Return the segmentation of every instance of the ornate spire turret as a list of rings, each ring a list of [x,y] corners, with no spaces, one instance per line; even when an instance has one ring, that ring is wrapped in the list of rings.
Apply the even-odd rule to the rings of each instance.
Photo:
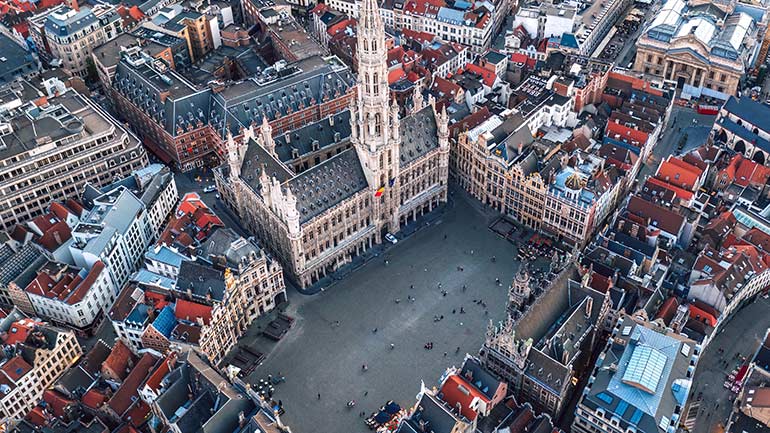
[[[264,147],[271,155],[276,156],[275,151],[275,143],[273,139],[272,132],[272,128],[268,121],[267,116],[263,116],[263,120],[260,129],[260,133],[262,144]]]
[[[510,313],[519,310],[529,301],[531,289],[530,288],[530,277],[525,267],[523,265],[515,276],[509,290],[509,304],[508,308]]]
[[[384,27],[376,0],[364,0],[361,5],[358,28],[357,49],[358,66],[357,113],[358,134],[361,141],[370,147],[371,151],[375,151],[377,147],[386,145],[388,141],[388,130],[390,126],[390,113],[388,107],[389,88],[387,79],[388,71],[386,62],[387,56]]]
[[[422,88],[421,81],[418,81],[415,86],[413,93],[412,100],[412,113],[416,113],[424,108],[425,102],[422,93]]]
[[[228,164],[229,168],[229,175],[231,180],[237,179],[240,175],[241,169],[241,161],[239,147],[233,138],[232,134],[228,129],[227,134],[227,142],[226,147]]]
[[[385,44],[385,30],[376,0],[362,0],[358,24],[357,52],[358,70],[357,92],[351,111],[351,141],[357,153],[369,187],[373,191],[379,191],[374,200],[374,223],[377,228],[376,242],[380,242],[380,236],[384,229],[393,233],[399,231],[400,225],[398,212],[399,198],[400,146],[401,142],[398,110],[391,108],[389,101],[390,90],[388,85],[387,48]]]

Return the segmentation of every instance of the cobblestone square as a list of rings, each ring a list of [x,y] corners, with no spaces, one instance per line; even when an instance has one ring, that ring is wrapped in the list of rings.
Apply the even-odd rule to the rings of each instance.
[[[407,406],[413,405],[422,380],[428,387],[435,386],[442,372],[450,365],[459,365],[466,353],[476,354],[482,342],[489,318],[499,321],[504,315],[508,285],[517,268],[516,247],[487,228],[489,221],[462,198],[456,197],[443,216],[431,226],[422,229],[322,293],[314,296],[293,295],[287,313],[296,318],[294,327],[273,349],[263,364],[248,378],[251,383],[269,374],[286,376],[286,382],[276,386],[274,398],[282,400],[286,411],[283,419],[295,433],[338,432],[368,432],[360,415],[361,410],[368,415],[390,399]],[[346,403],[353,398],[358,404],[353,408],[347,408]],[[423,349],[426,342],[434,342],[433,350]],[[485,306],[473,303],[480,300]]]

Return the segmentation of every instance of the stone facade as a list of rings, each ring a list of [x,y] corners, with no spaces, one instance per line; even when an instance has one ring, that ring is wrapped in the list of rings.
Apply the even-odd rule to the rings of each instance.
[[[661,77],[665,80],[676,81],[679,87],[685,84],[706,88],[733,95],[738,90],[741,78],[751,64],[757,41],[758,24],[752,16],[736,9],[737,2],[729,1],[712,4],[698,1],[668,0],[656,15],[637,43],[637,54],[633,70]]]
[[[404,225],[446,201],[449,151],[447,112],[437,113],[433,104],[415,110],[412,114],[400,120],[397,105],[389,103],[384,26],[373,0],[364,3],[358,33],[358,66],[359,78],[355,95],[348,110],[341,115],[350,119],[345,125],[334,115],[302,130],[272,138],[272,130],[265,123],[257,136],[251,127],[244,131],[242,142],[228,136],[227,147],[228,162],[214,173],[224,200],[281,260],[289,275],[303,288],[311,285],[373,246],[382,242],[386,233],[398,233]],[[305,136],[310,143],[300,142]]]

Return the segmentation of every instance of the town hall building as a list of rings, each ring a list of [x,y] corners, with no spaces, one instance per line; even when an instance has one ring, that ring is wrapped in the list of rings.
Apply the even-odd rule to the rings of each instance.
[[[264,245],[276,254],[290,277],[302,287],[310,286],[373,246],[382,242],[387,233],[396,234],[405,225],[447,200],[447,186],[449,151],[447,113],[437,113],[432,99],[425,105],[420,94],[415,94],[410,112],[401,120],[398,105],[390,100],[384,26],[375,0],[364,0],[361,7],[357,41],[358,80],[354,96],[349,109],[293,131],[273,136],[270,125],[263,121],[259,131],[246,129],[242,142],[227,137],[227,162],[216,170],[215,177],[222,198],[248,228],[258,235]]]

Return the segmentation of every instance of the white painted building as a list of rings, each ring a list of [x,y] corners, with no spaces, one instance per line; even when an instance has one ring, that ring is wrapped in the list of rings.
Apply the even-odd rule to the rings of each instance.
[[[101,261],[96,262],[90,269],[78,269],[66,264],[48,261],[38,272],[37,276],[25,289],[30,302],[38,315],[56,323],[69,325],[83,330],[93,325],[98,325],[103,315],[112,304],[117,296],[117,291],[113,284],[108,272]]]
[[[41,399],[44,391],[51,387],[61,376],[82,354],[82,350],[73,332],[54,327],[25,317],[15,309],[11,314],[0,323],[0,330],[6,336],[4,340],[6,344],[14,344],[16,348],[16,355],[0,361],[0,419],[5,420],[22,419],[36,406]]]
[[[91,203],[91,210],[82,217],[80,222],[72,232],[73,242],[70,246],[75,265],[89,269],[100,260],[105,264],[111,276],[114,287],[120,288],[127,282],[129,277],[136,269],[146,250],[154,241],[177,200],[178,194],[173,176],[167,167],[155,164],[134,173],[132,177],[123,180],[101,190],[88,187],[84,195],[84,201]]]

